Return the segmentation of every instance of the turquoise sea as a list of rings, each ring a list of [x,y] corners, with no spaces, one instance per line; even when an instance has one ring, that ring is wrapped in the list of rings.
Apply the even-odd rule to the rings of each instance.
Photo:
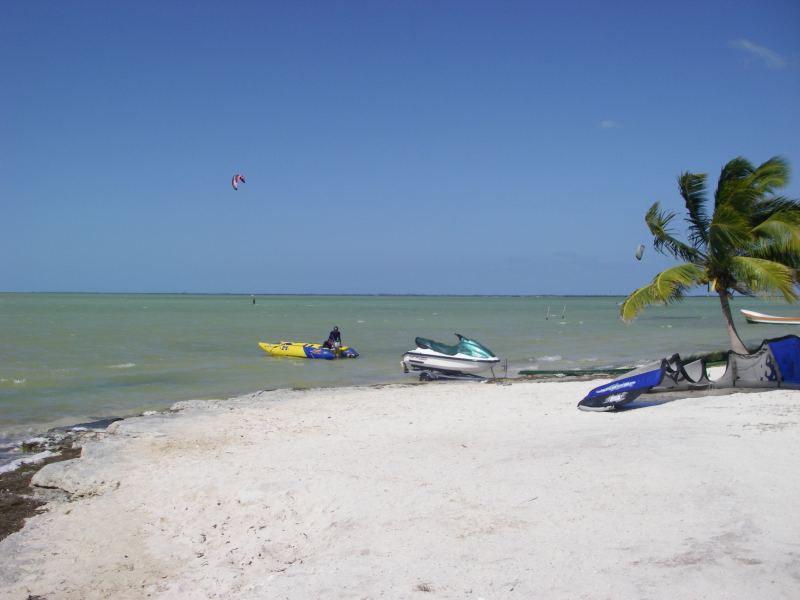
[[[162,409],[179,400],[230,397],[254,391],[290,387],[311,387],[398,382],[414,377],[403,374],[400,364],[402,353],[412,348],[417,335],[452,343],[454,331],[479,340],[507,362],[509,376],[523,369],[588,368],[632,365],[677,352],[685,355],[727,348],[728,342],[716,297],[693,297],[672,306],[648,308],[635,323],[624,324],[617,318],[620,297],[326,296],[260,296],[234,295],[90,294],[29,294],[7,293],[0,295],[0,444],[58,426],[111,416],[126,416],[150,409]],[[256,346],[259,341],[322,341],[334,324],[341,328],[344,341],[362,354],[357,360],[325,361],[269,357]],[[791,327],[746,325],[737,309],[748,308],[776,314],[793,314],[791,306],[755,299],[734,300],[741,335],[749,343],[797,331]]]

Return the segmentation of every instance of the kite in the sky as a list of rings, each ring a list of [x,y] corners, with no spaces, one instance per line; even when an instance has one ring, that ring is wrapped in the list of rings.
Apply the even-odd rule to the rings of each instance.
[[[243,175],[239,174],[235,174],[232,179],[231,184],[234,190],[238,192],[238,187],[239,183],[246,183],[245,178]]]
[[[643,244],[639,244],[637,247],[636,251],[635,256],[637,260],[641,260],[645,247]]]

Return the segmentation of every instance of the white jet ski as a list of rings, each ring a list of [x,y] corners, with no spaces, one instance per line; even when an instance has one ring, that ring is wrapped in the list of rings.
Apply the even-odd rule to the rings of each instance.
[[[476,341],[467,338],[460,334],[455,333],[459,340],[457,345],[448,345],[421,337],[415,338],[416,348],[404,354],[402,363],[405,373],[411,370],[438,373],[448,375],[474,375],[491,369],[500,362],[499,358],[490,350]]]

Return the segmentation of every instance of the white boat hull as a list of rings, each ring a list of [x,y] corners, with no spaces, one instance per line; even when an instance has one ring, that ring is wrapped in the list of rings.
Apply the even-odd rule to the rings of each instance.
[[[792,317],[774,316],[743,309],[739,309],[749,323],[770,324],[779,324],[800,325],[800,317]]]
[[[429,370],[452,373],[460,373],[475,374],[489,370],[500,362],[498,357],[485,358],[479,358],[458,354],[452,356],[439,354],[426,349],[418,348],[415,350],[407,352],[403,355],[403,363],[406,369],[413,370]]]

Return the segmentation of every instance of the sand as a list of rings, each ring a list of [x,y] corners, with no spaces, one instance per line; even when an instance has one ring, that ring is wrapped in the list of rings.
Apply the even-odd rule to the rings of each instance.
[[[575,404],[600,381],[569,382],[455,383],[261,393],[233,400],[183,403],[179,412],[128,419],[111,425],[106,438],[86,444],[80,459],[47,465],[34,476],[35,484],[66,490],[20,531],[0,542],[0,597],[5,598],[411,598],[631,598],[797,598],[800,594],[800,392],[783,390],[683,398],[661,403],[657,396],[620,413],[584,413]]]

